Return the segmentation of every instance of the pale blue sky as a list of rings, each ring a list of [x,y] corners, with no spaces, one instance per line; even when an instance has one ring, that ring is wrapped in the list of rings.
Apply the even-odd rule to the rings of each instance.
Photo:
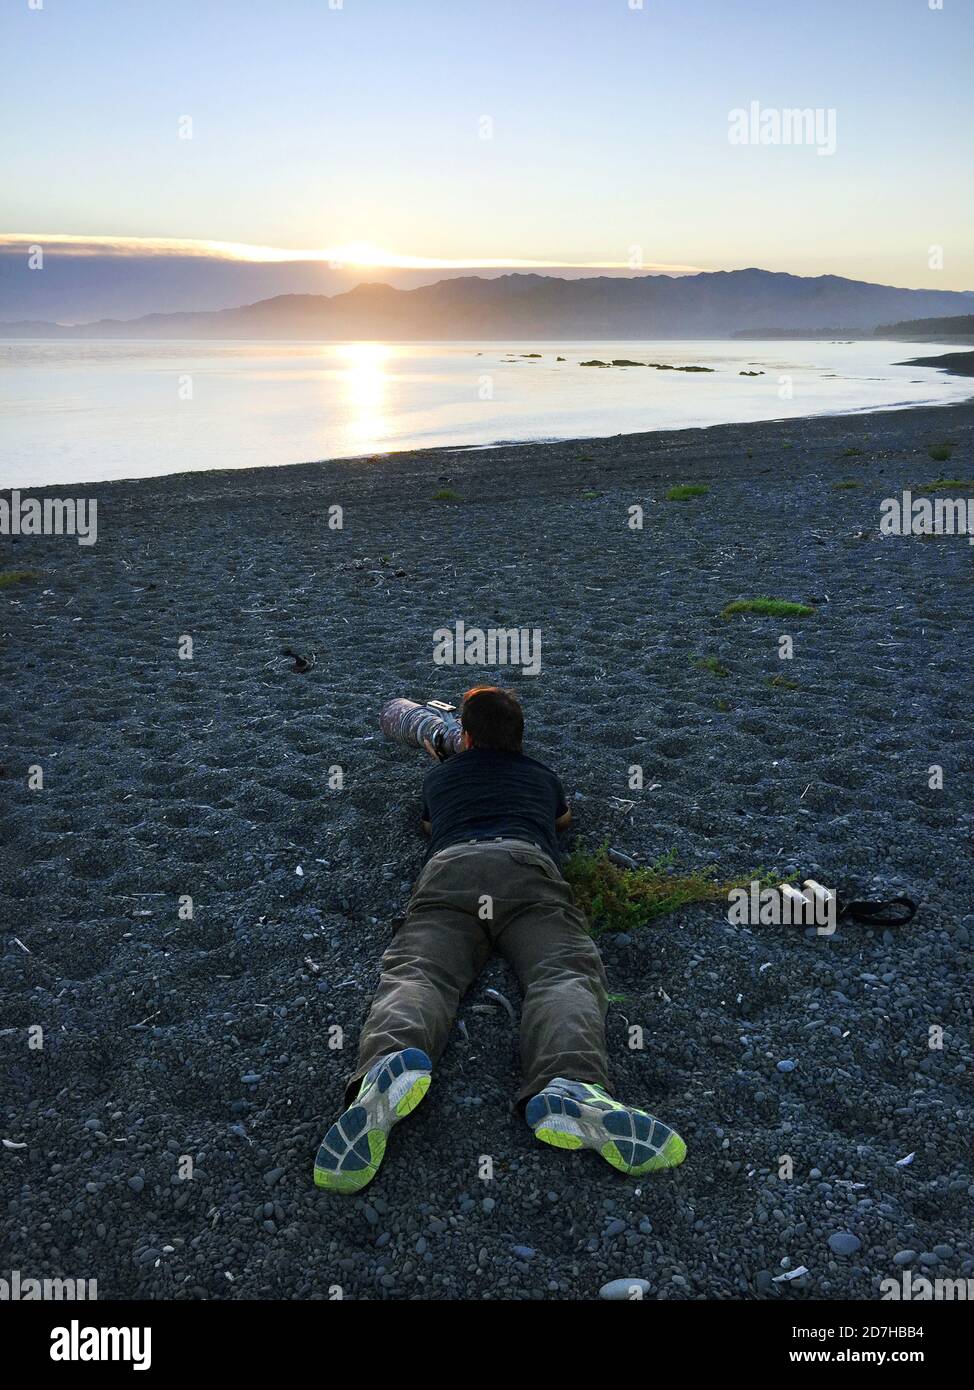
[[[368,242],[398,253],[444,259],[502,257],[550,262],[623,262],[638,245],[646,262],[729,269],[752,264],[810,274],[830,272],[907,285],[974,289],[972,158],[974,151],[974,7],[966,0],[945,0],[940,11],[919,0],[650,0],[639,11],[626,0],[346,0],[339,10],[321,0],[47,0],[35,11],[23,0],[1,0],[2,231],[194,238],[296,248]],[[824,157],[809,147],[739,147],[728,143],[728,112],[756,100],[764,106],[835,108],[837,153]],[[479,139],[477,122],[486,114],[494,121],[494,139]],[[194,139],[178,140],[178,119],[193,117]],[[944,269],[929,268],[928,247],[944,247]]]

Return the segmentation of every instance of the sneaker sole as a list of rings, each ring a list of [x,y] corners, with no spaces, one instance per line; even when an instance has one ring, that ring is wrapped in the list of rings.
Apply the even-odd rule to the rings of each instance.
[[[524,1116],[540,1141],[563,1150],[592,1149],[617,1170],[631,1176],[637,1176],[678,1166],[686,1156],[686,1144],[676,1132],[644,1112],[623,1107],[599,1109],[568,1097],[543,1092],[530,1100]]]
[[[384,1158],[389,1133],[393,1126],[417,1107],[429,1089],[431,1064],[429,1057],[419,1049],[411,1048],[394,1055],[379,1071],[364,1094],[359,1096],[327,1132],[319,1148],[314,1167],[314,1183],[318,1188],[347,1194],[360,1191],[373,1180]]]

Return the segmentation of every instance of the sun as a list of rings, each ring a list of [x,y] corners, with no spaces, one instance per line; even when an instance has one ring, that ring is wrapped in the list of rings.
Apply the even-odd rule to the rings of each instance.
[[[361,267],[377,267],[388,266],[395,261],[396,257],[365,241],[355,241],[329,250],[329,260]]]

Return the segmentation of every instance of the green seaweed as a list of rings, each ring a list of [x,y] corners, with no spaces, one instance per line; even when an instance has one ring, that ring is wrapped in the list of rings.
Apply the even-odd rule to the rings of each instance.
[[[700,484],[683,484],[671,487],[665,495],[665,500],[672,501],[682,501],[705,495],[710,491],[708,486]]]
[[[565,861],[565,876],[572,888],[576,904],[587,917],[592,934],[632,931],[659,917],[692,903],[725,901],[732,888],[745,886],[761,874],[751,874],[739,880],[725,882],[700,870],[677,872],[673,868],[675,855],[671,852],[650,866],[633,869],[622,868],[610,860],[607,845],[594,852],[578,849]]]
[[[728,669],[715,657],[710,656],[696,659],[694,664],[699,668],[707,670],[716,676],[722,677],[726,677],[730,674]]]
[[[727,604],[720,615],[727,618],[740,613],[755,613],[763,616],[786,617],[803,617],[812,615],[817,610],[812,606],[804,603],[772,599],[765,596],[752,599],[740,599]]]

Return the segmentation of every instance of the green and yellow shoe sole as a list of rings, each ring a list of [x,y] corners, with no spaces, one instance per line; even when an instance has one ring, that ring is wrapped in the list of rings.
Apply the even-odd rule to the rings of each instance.
[[[390,1055],[375,1065],[363,1081],[358,1097],[326,1134],[319,1148],[314,1165],[314,1183],[318,1188],[345,1194],[359,1192],[373,1180],[384,1158],[390,1129],[419,1105],[429,1088],[431,1065],[429,1057],[419,1049],[411,1048]]]
[[[539,1141],[562,1150],[593,1149],[614,1168],[631,1177],[678,1166],[686,1156],[686,1145],[680,1135],[646,1112],[626,1106],[611,1099],[600,1087],[558,1079],[529,1101],[524,1115]]]

